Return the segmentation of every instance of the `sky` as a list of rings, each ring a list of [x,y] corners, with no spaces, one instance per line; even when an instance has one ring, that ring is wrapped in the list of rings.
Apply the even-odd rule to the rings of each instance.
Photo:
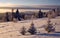
[[[15,7],[13,6],[24,5],[60,5],[60,0],[0,0],[0,7],[8,7],[12,6]],[[0,8],[0,12],[3,12],[3,8],[2,11]],[[5,11],[6,11],[6,10],[5,9]],[[8,11],[9,11],[9,10],[8,9]]]
[[[60,5],[60,0],[0,0],[0,7],[3,6],[8,6],[21,5]]]

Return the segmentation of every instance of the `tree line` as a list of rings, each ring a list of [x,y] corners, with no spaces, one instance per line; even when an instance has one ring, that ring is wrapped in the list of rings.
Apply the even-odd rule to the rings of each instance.
[[[19,13],[19,10],[17,8],[16,13],[12,13],[12,21],[13,19],[13,18],[18,19],[20,22],[22,17],[23,20],[25,15],[26,14],[23,14]],[[43,18],[45,13],[44,13],[40,10],[39,9],[38,18]],[[10,14],[6,13],[6,18],[5,16],[6,21],[11,21],[9,19],[9,15]]]

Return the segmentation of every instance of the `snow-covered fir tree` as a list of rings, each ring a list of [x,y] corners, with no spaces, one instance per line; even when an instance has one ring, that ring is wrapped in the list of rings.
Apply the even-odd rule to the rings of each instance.
[[[55,30],[55,29],[53,25],[49,19],[48,22],[46,29],[45,27],[45,29],[48,33],[56,31]]]
[[[24,35],[25,35],[26,31],[26,28],[23,26],[21,30],[21,34]]]
[[[21,20],[21,16],[18,9],[16,11],[15,18],[19,20],[20,22]]]
[[[33,35],[37,33],[35,26],[34,28],[34,23],[32,22],[30,27],[28,31],[31,35]]]
[[[6,17],[5,17],[7,22],[9,22],[9,17],[8,13],[6,13]]]
[[[38,15],[38,18],[43,18],[43,13],[40,8]]]

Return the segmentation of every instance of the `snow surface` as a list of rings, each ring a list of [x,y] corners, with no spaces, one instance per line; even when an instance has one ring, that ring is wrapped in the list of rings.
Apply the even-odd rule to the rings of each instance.
[[[21,31],[22,26],[25,26],[26,29],[28,30],[29,26],[31,25],[32,22],[32,20],[17,21],[17,22],[3,22],[3,23],[0,23],[0,38],[60,38],[60,17],[56,17],[57,18],[51,19],[52,22],[51,23],[53,23],[54,26],[56,30],[56,33],[51,33],[49,34],[45,31],[45,29],[44,29],[47,24],[48,18],[34,19],[33,22],[35,26],[37,28],[37,32],[39,32],[36,35],[29,35],[29,34],[26,34],[26,35],[21,35],[20,31]],[[56,23],[56,24],[55,23]],[[54,24],[55,24],[55,25]],[[59,32],[59,33],[58,33]]]

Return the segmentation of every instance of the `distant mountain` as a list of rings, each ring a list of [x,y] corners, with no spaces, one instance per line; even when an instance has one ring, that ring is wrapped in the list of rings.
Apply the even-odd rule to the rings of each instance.
[[[0,9],[47,9],[45,8],[49,9],[53,8],[51,9],[60,8],[60,5],[15,5],[14,7],[10,6],[12,7],[0,7]]]

